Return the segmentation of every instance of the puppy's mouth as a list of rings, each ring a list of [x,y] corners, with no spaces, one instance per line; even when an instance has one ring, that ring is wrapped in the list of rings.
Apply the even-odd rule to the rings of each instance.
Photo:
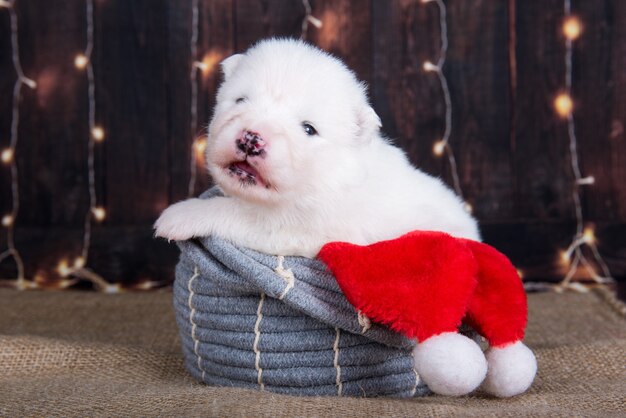
[[[229,175],[238,178],[240,182],[244,185],[254,186],[259,185],[268,189],[272,186],[261,176],[258,170],[245,160],[243,161],[234,161],[225,167]]]

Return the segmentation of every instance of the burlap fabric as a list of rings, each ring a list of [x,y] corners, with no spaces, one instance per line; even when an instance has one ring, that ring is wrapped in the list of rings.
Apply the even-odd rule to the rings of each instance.
[[[537,379],[527,394],[510,399],[496,399],[480,394],[470,397],[454,398],[435,396],[407,399],[373,398],[296,397],[242,389],[209,387],[195,382],[184,369],[171,302],[171,292],[112,295],[72,292],[23,292],[0,290],[0,416],[16,417],[21,416],[251,416],[255,417],[354,416],[626,416],[626,318],[618,312],[624,306],[607,303],[606,294],[595,292],[588,294],[529,294],[530,318],[526,342],[537,354],[539,367]]]

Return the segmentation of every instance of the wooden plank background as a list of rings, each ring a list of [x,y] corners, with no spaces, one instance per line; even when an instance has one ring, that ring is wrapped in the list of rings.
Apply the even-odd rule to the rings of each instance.
[[[96,147],[96,189],[107,212],[107,221],[94,227],[90,266],[111,282],[131,283],[144,280],[169,282],[178,253],[174,246],[151,238],[151,224],[167,205],[186,197],[189,178],[190,141],[208,125],[220,76],[218,70],[199,77],[198,126],[195,133],[190,128],[190,64],[208,53],[225,57],[269,36],[299,37],[304,8],[299,0],[200,0],[198,57],[190,57],[191,1],[145,0],[96,0],[95,5],[95,47],[93,61],[96,78],[97,122],[106,129],[106,141]],[[452,142],[457,158],[462,189],[481,223],[484,239],[509,255],[530,280],[557,280],[566,272],[558,261],[558,251],[568,244],[575,230],[566,124],[552,109],[553,98],[564,86],[564,40],[559,28],[563,18],[563,1],[447,0],[450,46],[444,71],[450,86],[453,110]],[[23,89],[17,161],[20,172],[21,209],[16,228],[16,243],[25,260],[27,277],[57,278],[57,261],[79,255],[83,218],[88,206],[86,161],[87,117],[86,76],[74,68],[73,59],[85,46],[85,5],[83,1],[16,0],[23,71],[38,82],[37,90]],[[383,129],[424,170],[451,182],[448,163],[432,154],[432,144],[443,131],[444,102],[436,75],[421,70],[424,60],[436,60],[440,39],[437,7],[416,0],[311,0],[313,14],[325,23],[321,29],[309,26],[308,40],[341,57],[368,84],[373,106],[383,120]],[[572,9],[585,25],[582,37],[574,43],[573,95],[576,107],[575,116],[583,175],[594,175],[597,184],[583,189],[582,201],[585,218],[596,227],[600,249],[616,278],[626,279],[626,2],[618,0],[572,0]],[[11,94],[15,77],[11,61],[9,14],[0,8],[0,149],[9,145]],[[0,166],[0,214],[11,211],[10,170]],[[205,171],[198,167],[197,192],[211,185]],[[13,263],[0,264],[0,278],[15,277]],[[6,232],[1,230],[0,243],[5,244]]]

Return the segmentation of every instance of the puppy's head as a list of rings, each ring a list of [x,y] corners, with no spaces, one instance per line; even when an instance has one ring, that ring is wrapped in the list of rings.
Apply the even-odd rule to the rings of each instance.
[[[215,181],[226,193],[263,204],[273,204],[309,196],[318,196],[331,188],[337,190],[346,187],[358,177],[358,156],[360,148],[367,146],[380,127],[380,120],[368,103],[364,87],[340,61],[326,53],[301,41],[272,39],[259,43],[244,54],[231,56],[222,63],[224,81],[218,92],[214,117],[210,125],[207,158],[209,171]]]

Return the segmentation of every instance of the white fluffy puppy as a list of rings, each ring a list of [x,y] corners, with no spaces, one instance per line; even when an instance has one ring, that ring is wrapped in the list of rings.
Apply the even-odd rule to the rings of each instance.
[[[170,239],[183,240],[196,236],[215,235],[264,253],[315,257],[323,245],[332,241],[346,241],[358,244],[368,244],[397,237],[413,230],[439,230],[458,237],[480,240],[476,221],[465,211],[459,198],[440,181],[411,166],[404,153],[379,134],[380,120],[368,103],[364,87],[341,61],[318,49],[299,41],[274,39],[259,43],[244,54],[231,56],[222,63],[225,80],[218,92],[215,113],[208,132],[207,162],[210,174],[226,196],[208,200],[190,199],[169,207],[156,222],[156,235]]]
[[[270,254],[315,257],[324,244],[334,241],[346,241],[363,245],[398,237],[412,230],[436,230],[472,240],[480,240],[476,221],[465,211],[459,198],[440,181],[411,166],[404,153],[380,134],[380,120],[369,104],[364,87],[341,61],[318,49],[300,41],[275,39],[261,42],[242,55],[233,55],[221,64],[225,79],[218,93],[215,113],[208,132],[207,162],[210,173],[225,195],[208,200],[190,199],[167,208],[155,224],[156,235],[173,240],[183,240],[198,236],[216,235],[240,245]],[[458,334],[449,333],[429,339],[422,349],[443,361],[431,364],[420,364],[420,343],[416,349],[416,366],[433,391],[444,394],[458,395],[470,392],[480,384],[486,375],[487,365],[484,355],[474,342]]]

